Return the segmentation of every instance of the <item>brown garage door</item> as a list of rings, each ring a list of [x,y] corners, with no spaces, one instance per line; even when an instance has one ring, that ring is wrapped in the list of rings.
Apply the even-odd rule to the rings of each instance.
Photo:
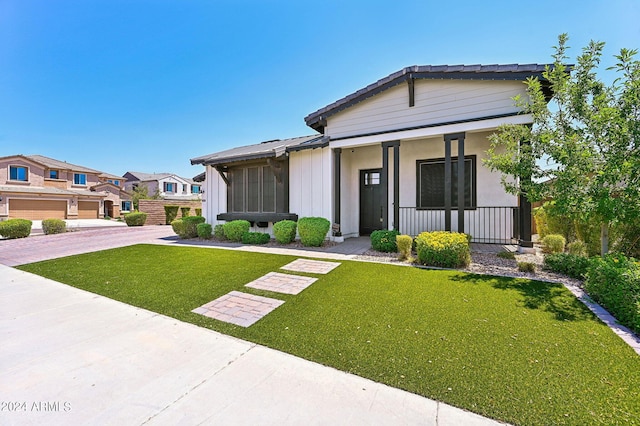
[[[51,218],[66,219],[67,202],[63,200],[35,200],[9,199],[9,218],[21,218],[33,220],[41,220]]]
[[[99,206],[99,202],[85,201],[78,201],[78,219],[97,219],[98,217]]]

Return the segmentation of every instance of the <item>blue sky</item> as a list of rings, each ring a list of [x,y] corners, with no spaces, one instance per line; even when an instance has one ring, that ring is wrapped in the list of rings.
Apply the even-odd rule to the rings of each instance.
[[[569,32],[572,60],[591,39],[607,42],[602,68],[610,65],[621,47],[640,48],[640,0],[478,1],[360,1],[138,0],[0,0],[0,156],[15,154],[41,154],[119,175],[131,170],[146,172],[172,172],[189,178],[203,171],[202,166],[191,166],[188,159],[236,146],[314,133],[303,122],[306,115],[408,65],[548,63],[559,33]]]

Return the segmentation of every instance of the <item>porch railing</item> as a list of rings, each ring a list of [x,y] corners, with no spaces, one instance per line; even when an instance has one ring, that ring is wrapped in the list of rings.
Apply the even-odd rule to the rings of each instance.
[[[464,211],[464,232],[472,236],[472,242],[496,244],[516,244],[519,237],[519,207],[507,206],[497,207],[479,207]],[[434,231],[445,230],[445,211],[434,209],[418,209],[414,207],[399,207],[399,233],[415,236],[424,231]],[[457,231],[458,213],[457,209],[451,211],[451,231]]]

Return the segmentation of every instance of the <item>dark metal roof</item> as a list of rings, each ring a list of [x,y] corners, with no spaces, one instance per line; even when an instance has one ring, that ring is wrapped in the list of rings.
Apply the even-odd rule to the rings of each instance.
[[[318,132],[323,132],[326,118],[353,105],[400,83],[413,79],[460,79],[483,80],[510,80],[523,81],[529,77],[536,76],[540,78],[548,65],[538,64],[481,65],[466,65],[410,66],[389,75],[351,94],[308,115],[305,119],[306,124]]]
[[[323,138],[323,135],[315,135],[279,140],[273,140],[251,145],[234,148],[219,152],[191,159],[191,164],[214,165],[225,164],[256,159],[279,157],[285,154],[290,148],[307,144],[312,144]]]

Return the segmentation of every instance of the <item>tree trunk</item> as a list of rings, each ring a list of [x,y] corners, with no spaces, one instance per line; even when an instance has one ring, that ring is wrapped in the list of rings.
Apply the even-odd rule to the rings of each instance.
[[[601,225],[601,256],[605,256],[608,252],[609,235],[609,227],[608,222],[603,222]]]

